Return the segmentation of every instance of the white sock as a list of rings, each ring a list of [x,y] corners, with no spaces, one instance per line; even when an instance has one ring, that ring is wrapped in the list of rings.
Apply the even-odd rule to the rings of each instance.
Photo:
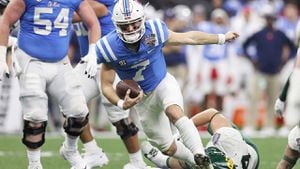
[[[77,145],[78,137],[73,136],[66,134],[65,141],[64,145],[65,143],[65,146],[69,149],[77,149]]]
[[[175,125],[179,131],[184,144],[193,154],[205,154],[202,142],[198,131],[192,121],[185,116],[183,117],[182,117],[175,122]]]
[[[130,163],[137,164],[143,164],[144,165],[145,164],[143,160],[143,156],[142,155],[141,150],[138,151],[134,153],[129,153],[129,159]]]
[[[177,149],[173,156],[173,157],[186,161],[193,163],[195,163],[193,154],[191,152],[188,148],[186,148],[184,144],[179,141],[175,141]]]
[[[97,143],[95,139],[94,139],[91,141],[83,144],[83,145],[86,151],[92,151],[96,149],[98,149]]]
[[[27,156],[30,164],[31,163],[40,163],[40,159],[41,151],[40,149],[32,150],[28,150],[27,148]]]

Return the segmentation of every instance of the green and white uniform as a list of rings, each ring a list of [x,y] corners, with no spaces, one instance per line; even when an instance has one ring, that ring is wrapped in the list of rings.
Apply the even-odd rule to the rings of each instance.
[[[241,169],[258,169],[259,163],[259,154],[257,148],[253,142],[252,142],[247,138],[243,136],[240,132],[234,125],[231,127],[225,127],[219,128],[213,135],[211,128],[210,124],[209,123],[208,131],[212,136],[206,147],[206,149],[213,149],[210,147],[214,147],[221,151],[225,154],[225,156],[232,160],[234,164],[234,166],[233,167],[227,159],[228,164],[227,167],[217,167],[219,168],[223,168],[234,169],[232,168]],[[214,154],[212,154],[211,159],[215,158],[214,157]],[[213,160],[212,161],[212,163],[216,163]],[[206,153],[209,155],[208,151]]]

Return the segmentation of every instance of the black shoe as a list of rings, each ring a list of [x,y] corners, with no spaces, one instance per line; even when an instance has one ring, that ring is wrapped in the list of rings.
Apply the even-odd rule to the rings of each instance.
[[[211,167],[211,163],[209,157],[205,155],[201,154],[195,154],[194,157],[194,159],[197,165],[202,169],[210,169]]]

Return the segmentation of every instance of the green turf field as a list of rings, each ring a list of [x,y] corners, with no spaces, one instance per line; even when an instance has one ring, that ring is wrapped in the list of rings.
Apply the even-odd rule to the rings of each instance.
[[[0,169],[27,169],[27,161],[26,157],[25,148],[21,143],[20,139],[16,136],[0,136]],[[257,145],[260,151],[261,158],[261,162],[260,169],[275,169],[287,142],[287,138],[267,138],[263,139],[253,139]],[[122,143],[119,139],[103,139],[97,138],[98,144],[102,146],[109,158],[110,162],[107,166],[103,167],[103,169],[122,169],[122,166],[127,163],[128,157]],[[46,143],[43,147],[43,153],[42,162],[44,166],[44,169],[68,169],[69,167],[68,163],[59,155],[58,151],[63,139],[62,137],[56,138],[51,138],[47,137]],[[300,164],[294,168],[300,168]],[[203,142],[207,142],[206,138]]]

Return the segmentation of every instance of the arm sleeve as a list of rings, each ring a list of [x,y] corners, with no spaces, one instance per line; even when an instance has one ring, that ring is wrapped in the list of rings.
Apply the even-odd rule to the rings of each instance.
[[[290,75],[286,82],[283,88],[283,89],[280,94],[279,99],[284,102],[286,101],[288,89],[289,89],[290,79]]]

